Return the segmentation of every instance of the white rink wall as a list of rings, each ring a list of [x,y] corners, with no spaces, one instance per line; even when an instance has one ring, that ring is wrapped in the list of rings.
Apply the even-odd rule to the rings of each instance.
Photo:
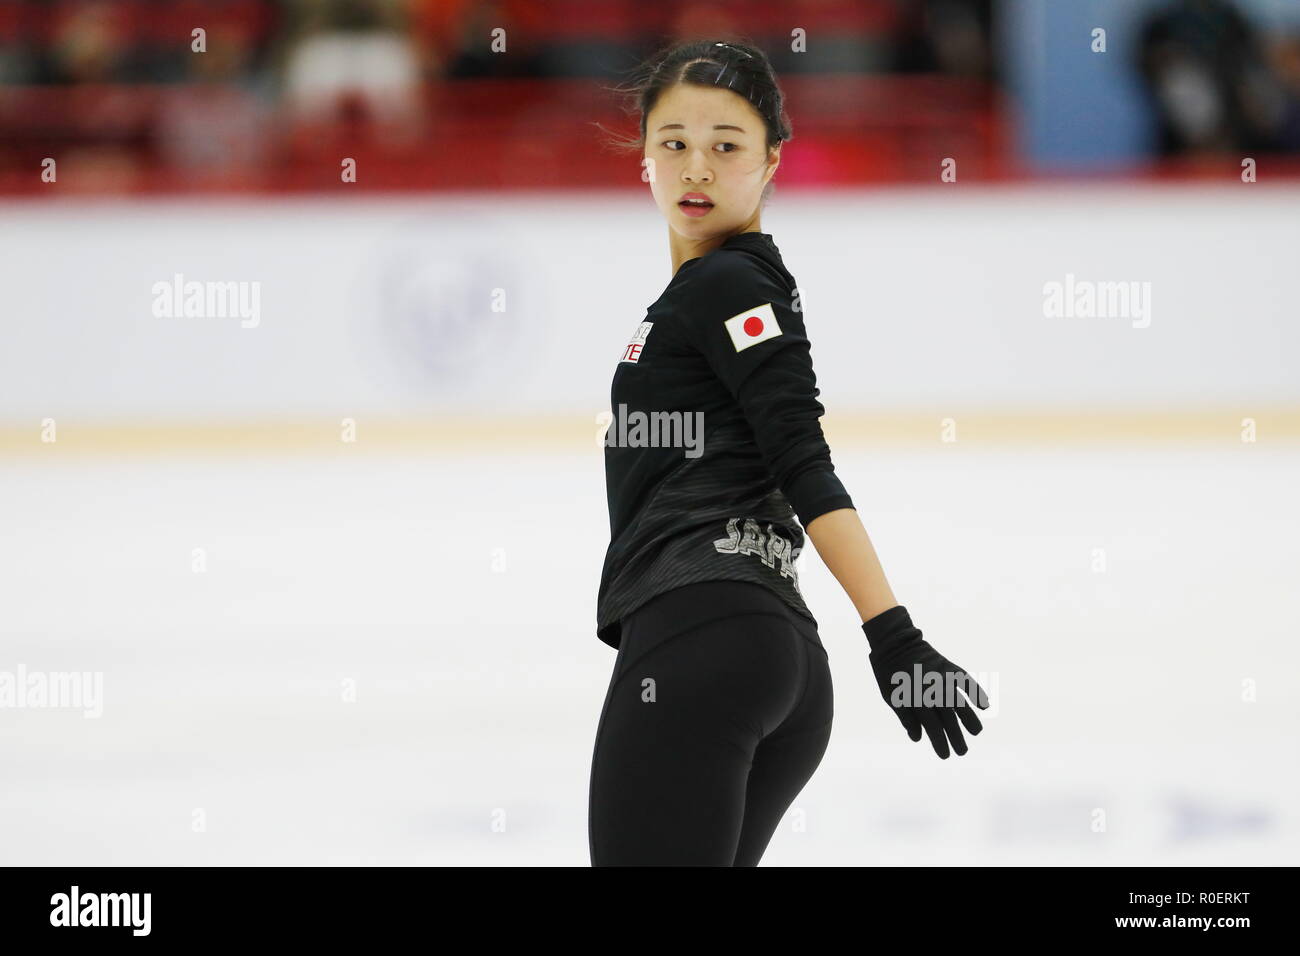
[[[0,286],[3,290],[0,427],[25,428],[44,418],[103,423],[333,419],[349,415],[398,419],[472,415],[591,415],[608,406],[608,383],[625,340],[670,279],[666,229],[649,198],[545,195],[503,198],[9,203],[0,210]],[[1216,188],[1152,185],[908,190],[834,194],[780,191],[764,215],[763,228],[774,235],[798,283],[825,403],[838,412],[980,407],[1105,409],[1300,405],[1300,336],[1293,276],[1300,239],[1300,189],[1238,184]],[[258,283],[258,311],[215,316],[156,316],[157,284],[172,284],[184,281]],[[1047,316],[1044,286],[1075,281],[1137,283],[1150,297],[1124,317]]]

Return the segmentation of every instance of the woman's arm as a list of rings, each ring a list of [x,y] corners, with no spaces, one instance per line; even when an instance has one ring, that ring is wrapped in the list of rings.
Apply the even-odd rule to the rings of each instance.
[[[857,511],[851,508],[840,508],[822,513],[804,526],[822,559],[851,598],[864,624],[883,613],[884,617],[865,630],[871,650],[868,657],[883,699],[894,711],[912,741],[919,742],[927,734],[937,755],[945,760],[952,751],[960,756],[968,752],[961,725],[973,736],[983,729],[973,707],[988,708],[988,694],[967,672],[936,652],[913,624],[906,609],[897,604]],[[919,668],[922,686],[929,687],[937,675],[944,690],[939,701],[931,701],[928,689],[922,698],[897,699],[899,688],[907,685]]]
[[[849,495],[835,474],[819,420],[826,411],[820,401],[803,314],[775,270],[759,268],[745,256],[714,253],[706,257],[693,275],[695,300],[682,328],[736,401],[753,431],[755,441],[771,473],[819,553],[855,605],[864,622],[898,605]],[[751,346],[735,340],[727,324],[769,308],[768,319],[776,321],[779,332]]]
[[[890,588],[866,530],[854,508],[840,508],[820,515],[806,525],[805,531],[814,544],[818,554],[848,595],[864,622],[899,604]]]

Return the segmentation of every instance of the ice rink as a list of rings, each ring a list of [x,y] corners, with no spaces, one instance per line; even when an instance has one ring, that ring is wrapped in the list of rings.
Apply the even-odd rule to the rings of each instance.
[[[0,857],[18,865],[355,864],[587,865],[587,787],[594,733],[615,653],[594,637],[595,596],[608,529],[599,450],[548,455],[514,451],[219,455],[19,456],[3,462],[0,516],[4,613],[2,670],[102,672],[101,716],[70,708],[13,708],[0,723]],[[827,757],[774,836],[763,865],[954,864],[1294,864],[1300,855],[1297,691],[1300,445],[1241,441],[1229,433],[1222,442],[1037,445],[839,445],[834,453],[899,599],[942,653],[987,679],[994,706],[967,756],[940,761],[926,743],[912,744],[877,694],[853,608],[810,546],[801,559],[802,580],[830,656],[835,682],[836,724]]]

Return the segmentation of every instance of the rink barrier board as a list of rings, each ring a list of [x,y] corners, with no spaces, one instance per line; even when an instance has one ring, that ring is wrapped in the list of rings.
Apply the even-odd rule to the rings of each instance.
[[[342,420],[278,421],[83,423],[71,418],[55,419],[55,441],[38,420],[26,426],[11,422],[0,426],[0,456],[29,458],[182,452],[233,454],[400,452],[404,453],[483,452],[579,452],[585,447],[598,453],[601,428],[595,416],[569,415],[479,417],[461,416],[422,419],[356,418],[352,441],[345,441]],[[982,411],[882,412],[878,414],[847,413],[824,416],[823,430],[832,449],[904,445],[1067,445],[1093,443],[1152,444],[1197,442],[1250,445],[1300,441],[1300,408],[1253,407],[1246,403],[1235,409],[1106,412],[1054,411],[1033,413]]]

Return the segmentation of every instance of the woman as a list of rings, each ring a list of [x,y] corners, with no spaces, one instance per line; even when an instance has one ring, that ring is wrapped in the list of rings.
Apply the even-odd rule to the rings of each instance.
[[[611,534],[598,597],[598,637],[619,650],[597,731],[590,782],[589,835],[592,865],[756,865],[782,817],[820,762],[830,737],[833,709],[831,673],[815,620],[800,594],[795,564],[806,533],[861,615],[880,692],[907,691],[891,703],[912,740],[920,741],[923,727],[940,757],[967,752],[957,718],[975,735],[982,724],[952,684],[969,678],[929,646],[895,599],[848,493],[835,474],[819,422],[822,413],[796,287],[771,236],[761,231],[760,211],[791,130],[767,56],[751,45],[703,41],[677,44],[649,60],[636,84],[646,179],[667,223],[673,278],[636,328],[616,367],[611,394],[615,418],[605,436],[605,459]],[[948,678],[949,693],[911,696],[917,675]],[[988,704],[972,681],[965,688]]]

